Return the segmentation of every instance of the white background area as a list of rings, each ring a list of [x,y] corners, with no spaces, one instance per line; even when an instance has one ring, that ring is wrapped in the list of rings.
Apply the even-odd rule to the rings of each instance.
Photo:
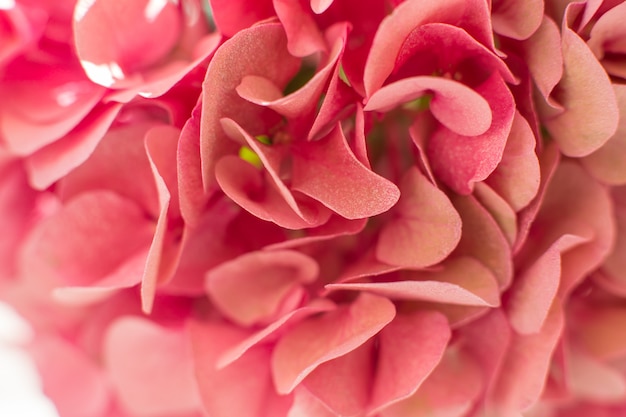
[[[44,396],[41,390],[41,382],[33,362],[20,346],[27,342],[32,335],[28,324],[7,305],[0,302],[0,416],[5,417],[59,417],[54,406],[49,399]]]

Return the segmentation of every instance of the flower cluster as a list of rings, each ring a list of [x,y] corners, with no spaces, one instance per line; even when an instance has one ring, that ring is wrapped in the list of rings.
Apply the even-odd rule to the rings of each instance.
[[[622,416],[626,414],[626,11],[626,2],[613,0],[79,0],[0,0],[0,298],[14,306],[33,326],[34,336],[28,347],[41,373],[44,390],[63,417],[519,417]]]

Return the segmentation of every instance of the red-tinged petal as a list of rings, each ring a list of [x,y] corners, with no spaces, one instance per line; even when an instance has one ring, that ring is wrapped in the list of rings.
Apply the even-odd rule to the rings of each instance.
[[[243,326],[248,326],[272,319],[278,313],[282,303],[286,300],[289,295],[305,284],[312,282],[317,276],[319,268],[316,262],[309,257],[297,251],[266,251],[252,252],[216,267],[207,273],[206,280],[207,292],[217,307],[226,316],[235,322]]]
[[[591,401],[608,403],[613,402],[621,402],[626,395],[626,381],[624,377],[618,370],[591,357],[583,353],[577,352],[572,352],[568,357],[568,370],[567,368],[568,386],[574,395],[579,398]]]
[[[492,21],[494,32],[504,36],[518,40],[523,40],[529,38],[538,28],[542,22],[543,12],[544,0],[534,0],[521,2],[513,0],[494,0],[492,6]]]
[[[189,327],[194,363],[195,374],[202,402],[207,413],[213,417],[272,417],[285,415],[291,404],[291,398],[277,395],[272,385],[270,363],[271,350],[267,346],[258,346],[250,350],[242,357],[224,369],[218,369],[216,365],[217,358],[230,347],[236,344],[246,337],[247,333],[237,328],[223,324],[206,323],[206,324],[192,322]]]
[[[374,414],[378,411],[415,393],[423,382],[432,372],[441,360],[452,333],[446,319],[441,313],[424,311],[406,315],[399,315],[387,326],[382,330],[379,336],[379,347],[375,381],[369,407],[369,414]]]
[[[400,187],[403,193],[398,206],[398,217],[385,226],[380,235],[376,248],[376,256],[378,260],[393,265],[418,268],[433,265],[446,258],[458,243],[461,236],[461,219],[445,194],[428,181],[420,171],[414,168],[406,174]]]
[[[168,329],[143,318],[130,316],[118,319],[109,328],[104,339],[104,359],[115,390],[124,408],[134,415],[147,417],[191,412],[200,408],[200,401],[195,382],[191,352],[186,335],[182,328],[176,329]],[[159,372],[154,372],[155,368],[159,368]]]
[[[565,235],[558,240],[544,253],[529,266],[519,274],[510,290],[506,308],[512,326],[519,334],[532,334],[540,331],[548,315],[560,284],[561,268],[561,253],[588,240],[577,236]]]
[[[470,258],[457,258],[444,264],[443,269],[431,272],[407,272],[404,281],[371,283],[349,283],[327,284],[326,288],[334,290],[347,290],[366,291],[393,299],[408,300],[416,300],[463,305],[468,305],[498,307],[500,303],[498,285],[491,271],[474,259]]]
[[[96,0],[95,1],[79,0],[75,7],[74,20],[74,39],[77,54],[86,73],[94,83],[107,87],[114,87],[121,81],[137,72],[153,66],[167,56],[177,43],[182,29],[182,22],[178,8],[174,3],[164,0],[155,1],[143,0],[135,0],[122,3],[114,3]],[[152,36],[158,32],[160,36]]]
[[[429,93],[434,94],[430,104],[430,109],[434,117],[450,130],[460,135],[475,136],[485,133],[492,124],[492,111],[487,101],[479,94],[470,88],[456,81],[440,77],[424,76],[403,79],[385,86],[375,92],[369,99],[365,107],[366,111],[378,110],[386,111]]]
[[[330,301],[325,299],[320,299],[312,302],[306,306],[292,311],[286,314],[264,328],[253,334],[234,346],[228,349],[219,356],[216,366],[221,369],[229,365],[238,359],[250,349],[259,344],[275,336],[280,332],[300,322],[309,316],[320,313],[334,310],[337,306]]]
[[[343,135],[341,127],[338,123],[333,130],[323,139],[313,142],[305,142],[298,149],[294,149],[292,189],[315,199],[338,214],[348,219],[355,219],[371,217],[389,210],[399,200],[400,192],[394,184],[370,170],[360,162],[352,152]]]
[[[516,111],[511,128],[501,160],[497,167],[485,181],[501,196],[505,199],[516,212],[528,205],[538,192],[540,181],[540,171],[539,162],[535,151],[536,139],[528,122]]]
[[[609,79],[605,71],[582,39],[570,29],[565,27],[562,34],[562,45],[564,61],[564,74],[557,88],[555,99],[566,109],[563,113],[557,116],[547,119],[544,123],[550,134],[559,145],[563,153],[568,156],[577,157],[585,156],[601,147],[615,132],[618,126],[619,112],[615,95]]]
[[[488,185],[482,181],[481,183],[477,183],[474,189],[474,195],[481,204],[487,209],[499,226],[510,245],[513,245],[517,237],[517,219],[516,214],[508,203]]]
[[[493,40],[487,3],[483,1],[464,1],[456,0],[443,3],[432,0],[427,1],[405,1],[393,10],[392,14],[386,17],[378,28],[365,67],[364,78],[365,90],[368,97],[381,87],[396,65],[396,60],[405,40],[413,30],[425,24],[437,22],[460,26],[466,30],[482,44],[493,48]]]
[[[105,92],[103,88],[94,85],[86,79],[79,66],[60,61],[49,64],[34,65],[27,62],[20,62],[9,67],[3,74],[1,89],[3,96],[12,98],[10,102],[0,103],[0,132],[9,150],[19,155],[27,155],[61,138],[77,126],[99,102]]]
[[[95,110],[68,134],[59,140],[37,151],[26,159],[26,165],[32,186],[38,189],[45,189],[85,162],[92,153],[111,125],[123,105],[116,103],[100,106]]]
[[[349,353],[319,365],[303,380],[302,385],[306,389],[337,416],[362,416],[370,399],[370,393],[374,378],[374,362],[375,358],[374,341],[370,339]]]
[[[300,60],[289,54],[286,46],[287,40],[281,24],[262,24],[239,32],[219,47],[209,65],[203,85],[200,147],[204,188],[208,190],[215,184],[214,174],[215,166],[222,156],[236,153],[241,145],[228,138],[219,121],[224,118],[231,118],[238,121],[246,131],[254,135],[267,134],[269,128],[279,121],[275,112],[249,102],[239,97],[236,89],[244,76],[253,74],[264,77],[283,89],[297,72],[300,66]],[[244,55],[246,60],[240,60]],[[282,65],[275,65],[278,61]]]
[[[495,74],[475,89],[484,97],[490,105],[493,116],[493,121],[489,130],[478,136],[468,137],[459,135],[445,128],[441,128],[434,133],[428,144],[427,152],[433,170],[443,182],[460,194],[470,194],[474,183],[486,179],[495,169],[502,159],[503,154],[512,125],[515,113],[515,106],[513,98],[507,86],[499,75]]]
[[[273,5],[271,0],[258,0],[253,3],[243,0],[210,0],[212,16],[219,31],[227,37],[232,37],[244,29],[251,26],[255,23],[266,19],[274,15]]]
[[[527,64],[534,81],[542,95],[550,104],[558,106],[558,103],[554,103],[549,97],[552,91],[562,78],[563,72],[563,53],[561,47],[561,39],[559,27],[548,16],[544,16],[540,26],[534,34],[528,39],[521,43],[521,54]]]
[[[159,216],[159,205],[157,192],[144,144],[144,138],[149,129],[157,125],[153,122],[139,122],[122,126],[118,128],[110,129],[87,160],[59,181],[58,187],[62,200],[67,201],[85,192],[101,189],[109,190],[129,199],[133,200],[155,219]]]
[[[302,57],[321,51],[325,51],[326,45],[323,37],[318,27],[312,14],[309,12],[310,8],[306,0],[273,0],[274,7],[277,15],[284,27],[288,40],[288,49],[292,55]]]
[[[564,323],[560,305],[555,302],[540,332],[532,335],[514,335],[508,352],[497,381],[491,394],[490,401],[490,408],[495,411],[495,415],[508,415],[515,412],[520,413],[536,403],[543,389],[549,370],[552,355],[560,338]]]
[[[145,145],[157,191],[159,206],[159,214],[154,234],[146,263],[145,272],[142,279],[141,290],[142,308],[145,313],[151,312],[157,285],[170,279],[174,273],[180,254],[180,245],[174,244],[173,240],[175,236],[168,232],[169,219],[179,217],[176,165],[175,155],[178,145],[179,129],[169,126],[159,126],[149,130],[145,137]]]
[[[417,392],[404,400],[392,405],[381,412],[382,417],[458,417],[465,416],[484,387],[482,371],[473,358],[455,346],[448,346],[439,364],[420,386]]]
[[[377,333],[395,317],[395,309],[392,303],[387,299],[362,293],[352,304],[315,318],[310,318],[300,323],[284,335],[277,343],[272,356],[272,374],[276,388],[279,393],[289,393],[309,374],[318,366],[323,363],[346,354],[355,349]]]
[[[105,375],[90,358],[86,356],[85,352],[60,337],[50,336],[44,336],[36,340],[30,351],[37,366],[41,377],[45,395],[53,401],[57,411],[65,417],[100,417],[106,414],[110,404],[110,389]]]
[[[496,278],[500,288],[507,288],[511,282],[513,271],[510,246],[497,223],[485,208],[478,203],[474,197],[457,196],[453,198],[454,206],[460,215],[462,223],[462,235],[456,250],[452,253],[456,255],[472,257],[476,259],[491,270]]]
[[[111,273],[127,259],[148,246],[154,229],[153,223],[147,219],[135,204],[112,193],[106,191],[87,192],[67,203],[64,208],[38,224],[29,236],[22,249],[20,258],[21,270],[25,277],[31,277],[40,280],[43,285],[46,281],[57,285],[72,285],[85,286],[104,278]]]
[[[612,75],[624,77],[624,72],[626,69],[621,59],[616,57],[622,54],[626,53],[626,43],[624,40],[626,36],[626,29],[623,24],[624,18],[626,15],[626,5],[622,4],[618,4],[600,16],[593,26],[589,34],[589,39],[587,44],[596,57],[605,65],[605,69]]]
[[[616,132],[603,146],[596,151],[585,157],[581,160],[586,169],[595,177],[605,183],[612,185],[617,185],[626,184],[626,167],[623,163],[626,157],[626,86],[619,84],[613,84],[613,88],[617,99],[620,115],[620,121]]]

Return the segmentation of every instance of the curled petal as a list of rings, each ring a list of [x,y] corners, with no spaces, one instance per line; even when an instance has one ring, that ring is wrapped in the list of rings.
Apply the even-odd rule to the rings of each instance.
[[[445,194],[427,180],[425,176],[417,169],[413,168],[405,176],[400,187],[403,193],[398,206],[398,213],[397,218],[393,220],[383,228],[376,246],[376,255],[377,259],[388,264],[418,268],[433,265],[446,258],[458,243],[461,235],[461,219]]]
[[[518,40],[526,39],[532,35],[540,25],[543,17],[543,6],[544,0],[534,0],[521,2],[513,0],[494,0],[492,6],[492,24],[496,33]]]

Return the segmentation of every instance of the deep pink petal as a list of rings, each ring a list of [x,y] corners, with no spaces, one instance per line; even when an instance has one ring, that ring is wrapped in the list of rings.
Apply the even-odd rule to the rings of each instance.
[[[293,160],[293,168],[292,189],[314,198],[338,214],[348,219],[356,219],[374,216],[390,209],[399,200],[400,192],[394,184],[370,170],[360,162],[352,152],[343,135],[341,127],[337,125],[326,137],[318,141],[303,143],[301,147],[294,151]]]
[[[289,393],[309,374],[319,365],[330,360],[346,354],[355,349],[377,333],[395,317],[395,309],[392,303],[387,299],[362,293],[354,302],[337,310],[318,317],[305,320],[286,333],[277,343],[272,356],[272,374],[276,388],[279,393]]]
[[[207,273],[206,282],[207,292],[217,307],[226,316],[240,325],[247,326],[273,319],[278,312],[283,302],[303,285],[310,283],[317,277],[319,267],[313,259],[299,252],[283,250],[284,251],[266,251],[252,252],[218,266]]]
[[[239,32],[255,23],[266,19],[270,17],[274,14],[273,6],[271,0],[260,0],[253,3],[243,0],[211,0],[210,3],[213,18],[219,31],[228,37],[232,37]]]
[[[376,248],[376,255],[377,259],[389,264],[410,267],[423,267],[435,264],[446,258],[455,247],[459,241],[461,234],[461,219],[445,194],[428,181],[420,171],[415,168],[407,172],[400,187],[403,194],[398,206],[398,217],[385,226],[380,235]]]
[[[488,131],[478,136],[468,137],[459,135],[445,128],[441,128],[434,133],[428,144],[427,151],[433,170],[443,182],[460,194],[470,194],[474,183],[486,179],[495,169],[501,160],[512,125],[515,112],[515,106],[513,98],[508,88],[500,77],[495,74],[475,89],[489,102],[494,119]]]
[[[564,62],[564,73],[556,91],[556,100],[566,109],[562,114],[545,120],[545,125],[550,134],[559,145],[563,153],[568,156],[575,157],[585,156],[596,150],[606,142],[615,132],[618,125],[619,113],[615,95],[609,79],[605,71],[582,39],[569,28],[563,28],[562,43]]]
[[[124,408],[134,414],[141,416],[159,416],[165,413],[177,414],[199,410],[200,401],[195,382],[191,352],[187,338],[182,328],[172,329],[162,327],[144,318],[128,316],[118,319],[109,328],[106,334],[104,344],[104,359],[115,390]],[[160,372],[154,373],[155,365],[159,367]]]
[[[432,92],[433,97],[430,103],[430,109],[434,117],[447,128],[460,135],[475,136],[485,133],[492,123],[492,115],[490,106],[484,98],[472,89],[456,81],[440,77],[424,76],[403,79],[385,86],[375,92],[369,99],[365,107],[366,111],[376,110],[387,111],[395,107],[418,98]]]
[[[295,56],[303,57],[326,49],[326,44],[312,14],[307,0],[273,0],[274,7],[277,15],[284,27],[288,40],[288,48],[291,54]]]
[[[347,290],[366,291],[393,299],[408,300],[419,300],[440,303],[497,307],[500,303],[498,285],[491,271],[472,258],[460,258],[448,261],[442,270],[430,272],[420,272],[408,273],[404,276],[407,280],[391,282],[367,283],[348,283],[328,284],[326,288],[336,290]]]

